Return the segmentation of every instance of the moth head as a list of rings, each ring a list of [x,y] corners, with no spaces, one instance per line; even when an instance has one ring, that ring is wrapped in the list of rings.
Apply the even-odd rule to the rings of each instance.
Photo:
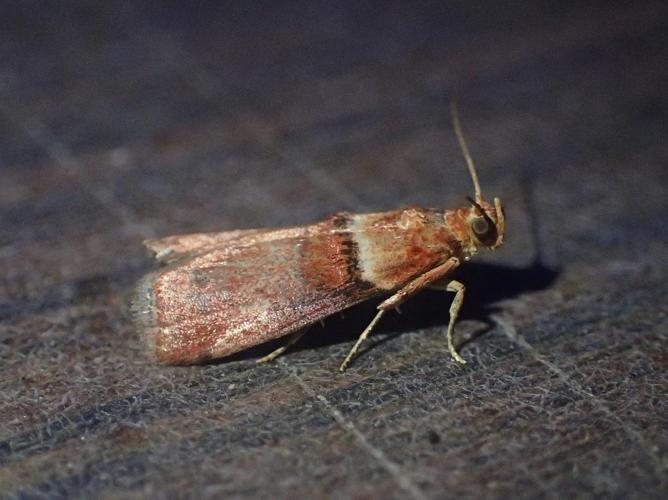
[[[482,200],[478,201],[467,196],[468,201],[472,204],[467,222],[468,222],[470,233],[475,242],[490,249],[495,249],[502,245],[505,229],[505,218],[502,203],[499,198],[494,198],[494,206]]]

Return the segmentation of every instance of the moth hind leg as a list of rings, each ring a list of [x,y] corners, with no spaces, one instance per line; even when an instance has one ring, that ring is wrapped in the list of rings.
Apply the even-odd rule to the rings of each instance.
[[[261,364],[266,363],[272,361],[281,355],[285,352],[298,341],[308,332],[309,328],[307,327],[302,330],[297,332],[291,336],[285,344],[263,357],[256,360],[256,364]]]

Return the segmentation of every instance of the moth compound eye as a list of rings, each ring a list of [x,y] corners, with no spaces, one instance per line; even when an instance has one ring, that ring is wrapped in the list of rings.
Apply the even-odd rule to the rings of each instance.
[[[490,246],[494,244],[497,238],[497,228],[493,221],[487,217],[483,216],[481,217],[477,217],[471,220],[470,225],[472,231],[478,241],[486,246]]]
[[[488,233],[490,229],[490,225],[486,219],[482,217],[480,217],[473,220],[471,224],[472,229],[476,236],[480,237],[484,237]]]

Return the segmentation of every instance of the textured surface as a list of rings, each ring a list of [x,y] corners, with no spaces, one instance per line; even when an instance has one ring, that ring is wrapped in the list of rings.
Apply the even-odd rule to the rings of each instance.
[[[358,2],[260,2],[250,9],[216,2],[190,7],[82,2],[69,8],[25,1],[0,13],[0,492],[10,497],[66,496],[139,497],[143,495],[270,498],[302,495],[377,498],[612,496],[654,498],[666,487],[668,407],[667,204],[668,18],[661,2],[562,4],[558,11],[539,3],[489,8],[426,1],[357,6]],[[468,365],[462,369],[448,358],[444,336],[449,296],[427,292],[384,319],[369,348],[343,376],[336,369],[352,340],[373,314],[373,304],[361,306],[315,330],[279,362],[256,368],[252,360],[267,347],[205,367],[165,368],[147,362],[126,306],[135,282],[151,265],[140,246],[141,239],[177,233],[305,224],[337,211],[385,210],[411,205],[456,207],[472,189],[449,124],[448,101],[455,93],[486,196],[502,196],[508,214],[507,245],[462,269],[468,295],[459,336]]]

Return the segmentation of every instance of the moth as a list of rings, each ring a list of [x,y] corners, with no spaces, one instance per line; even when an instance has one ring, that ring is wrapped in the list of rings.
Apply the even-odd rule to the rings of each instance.
[[[447,330],[447,345],[453,359],[462,365],[466,362],[458,353],[453,342],[454,326],[465,295],[465,286],[452,278],[453,272],[482,248],[495,249],[503,244],[505,220],[501,199],[495,197],[493,205],[483,200],[476,170],[463,134],[455,103],[451,107],[453,126],[474,186],[475,198],[467,197],[470,205],[455,209],[429,209],[413,207],[387,212],[365,214],[337,213],[319,223],[279,229],[257,229],[170,236],[143,242],[164,267],[145,276],[138,284],[134,306],[144,343],[157,362],[167,364],[193,364],[221,358],[276,338],[290,336],[285,345],[260,359],[257,363],[273,360],[305,334],[308,326],[363,301],[382,297],[375,316],[360,336],[340,366],[341,372],[346,369],[383,315],[425,288],[436,288],[454,293]]]

